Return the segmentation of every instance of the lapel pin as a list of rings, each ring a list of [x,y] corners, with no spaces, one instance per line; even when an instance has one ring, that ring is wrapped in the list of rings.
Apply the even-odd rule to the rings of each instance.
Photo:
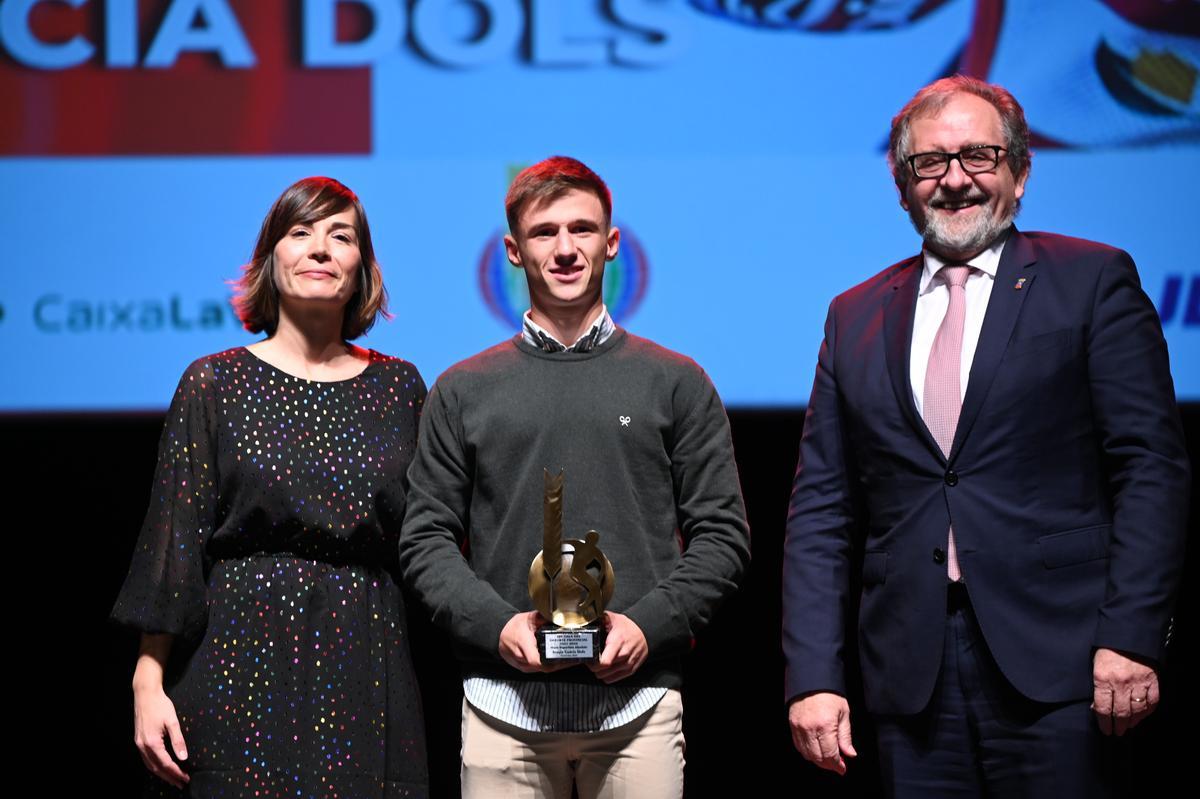
[[[1021,290],[1026,282],[1027,279],[1024,277],[1022,277],[1017,279],[1016,283],[1014,285],[1014,290]]]

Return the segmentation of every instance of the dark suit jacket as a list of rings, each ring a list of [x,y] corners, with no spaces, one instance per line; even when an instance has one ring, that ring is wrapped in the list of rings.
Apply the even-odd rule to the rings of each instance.
[[[1188,465],[1161,326],[1127,253],[1095,243],[1042,233],[1013,233],[1001,255],[949,460],[943,456],[914,407],[909,376],[910,342],[922,257],[902,261],[836,298],[830,307],[805,425],[789,514],[784,559],[784,640],[787,698],[822,689],[844,693],[843,654],[851,569],[861,566],[860,655],[868,710],[878,713],[915,713],[927,704],[940,666],[947,594],[944,552],[948,527],[953,522],[961,567],[983,636],[1005,676],[1024,695],[1045,703],[1090,697],[1093,648],[1106,647],[1158,660],[1181,571],[1189,485]]]

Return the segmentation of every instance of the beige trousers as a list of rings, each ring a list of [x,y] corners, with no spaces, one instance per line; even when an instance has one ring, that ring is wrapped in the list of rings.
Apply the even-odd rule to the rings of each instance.
[[[488,799],[533,798],[571,799],[573,781],[581,799],[680,799],[683,795],[684,744],[681,694],[670,689],[652,710],[630,723],[615,729],[591,733],[529,732],[476,711],[465,699],[463,703],[462,730],[462,796],[466,799]]]

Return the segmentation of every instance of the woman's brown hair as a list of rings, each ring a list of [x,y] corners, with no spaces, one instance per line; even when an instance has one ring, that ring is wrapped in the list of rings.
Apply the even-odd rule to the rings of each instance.
[[[251,261],[243,267],[243,274],[235,283],[234,308],[244,327],[252,333],[265,332],[272,336],[278,324],[279,308],[278,292],[274,280],[274,248],[295,224],[307,225],[351,208],[355,211],[355,227],[361,260],[357,290],[343,310],[342,337],[350,341],[366,333],[380,316],[390,318],[387,308],[387,294],[379,265],[375,258],[367,217],[358,197],[339,181],[326,177],[307,177],[289,186],[274,203],[262,224]]]

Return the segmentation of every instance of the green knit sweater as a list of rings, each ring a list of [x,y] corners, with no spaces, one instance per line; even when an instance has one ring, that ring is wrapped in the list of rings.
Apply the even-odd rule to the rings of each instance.
[[[587,353],[545,353],[515,337],[454,366],[440,377],[425,403],[416,455],[410,470],[408,506],[400,542],[400,560],[405,581],[432,614],[435,623],[449,631],[467,674],[517,679],[541,679],[509,668],[498,656],[499,633],[514,613],[533,609],[526,587],[530,563],[542,546],[543,468],[565,469],[564,537],[579,538],[594,528],[616,574],[615,592],[608,609],[628,615],[644,632],[650,649],[646,664],[623,684],[679,687],[681,656],[724,599],[733,593],[749,562],[749,536],[726,416],[711,381],[694,361],[619,329],[607,341]],[[591,671],[579,668],[554,673],[553,681],[591,681]]]

